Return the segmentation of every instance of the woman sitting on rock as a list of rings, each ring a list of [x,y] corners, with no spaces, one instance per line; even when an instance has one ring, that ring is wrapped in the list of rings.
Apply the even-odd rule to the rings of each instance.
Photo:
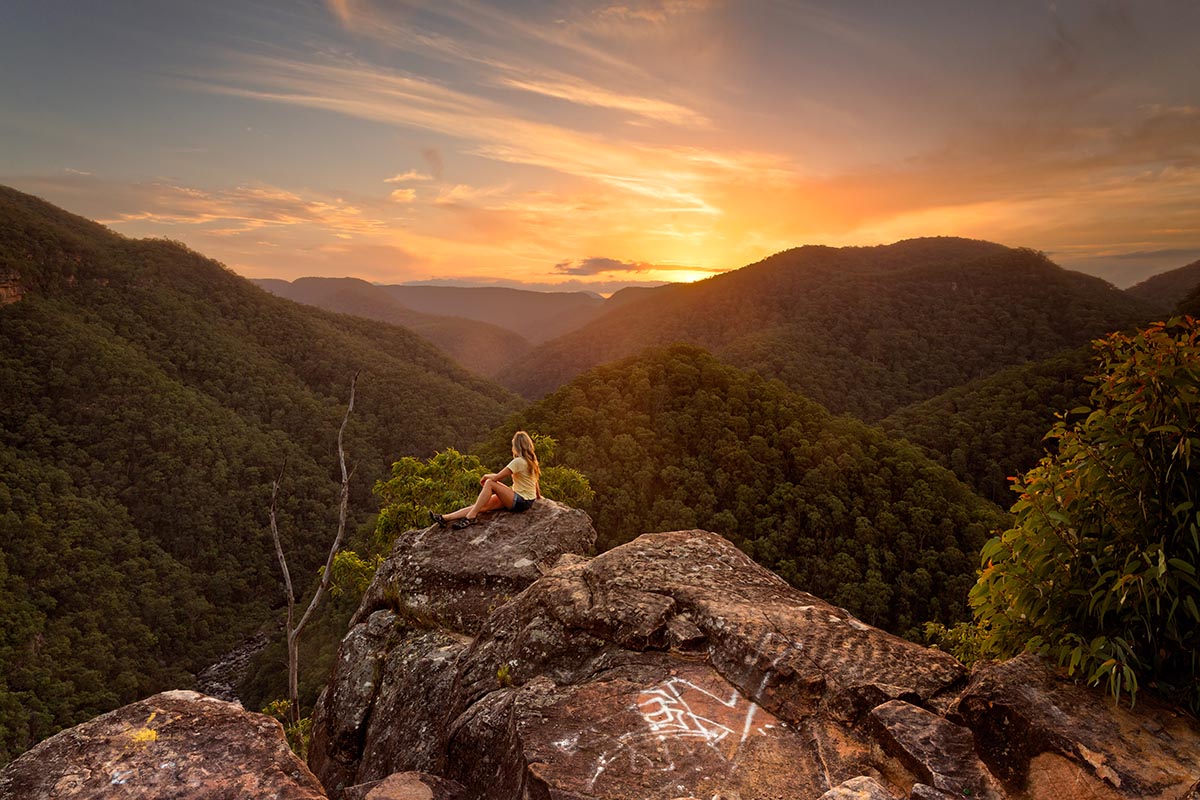
[[[503,508],[515,512],[522,512],[531,507],[535,499],[541,499],[540,486],[540,468],[532,439],[526,431],[517,431],[512,440],[512,460],[498,473],[485,474],[480,480],[481,490],[474,504],[444,515],[430,511],[430,518],[440,526],[452,525],[457,530],[477,523],[478,514]],[[511,475],[513,484],[512,488],[501,482]]]

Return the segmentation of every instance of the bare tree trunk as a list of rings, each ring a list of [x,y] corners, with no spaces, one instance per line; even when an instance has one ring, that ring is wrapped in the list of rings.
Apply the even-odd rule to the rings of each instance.
[[[331,580],[333,561],[344,537],[348,508],[349,484],[352,471],[347,470],[343,444],[344,432],[354,404],[356,383],[360,373],[356,372],[352,380],[348,406],[338,433],[338,451],[341,479],[339,518],[337,533],[328,555],[317,590],[299,621],[295,622],[295,596],[276,521],[276,500],[283,474],[283,468],[277,480],[273,481],[270,512],[270,527],[276,551],[284,578],[288,605],[286,626],[288,657],[288,688],[290,705],[289,715],[293,723],[298,723],[301,717],[298,693],[298,651],[299,637],[324,595]]]

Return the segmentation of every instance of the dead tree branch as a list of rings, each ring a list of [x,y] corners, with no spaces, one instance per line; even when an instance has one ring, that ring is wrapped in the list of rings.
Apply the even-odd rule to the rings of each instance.
[[[359,373],[355,372],[351,382],[349,402],[338,433],[338,453],[341,476],[339,519],[336,535],[328,554],[318,587],[300,620],[294,623],[296,602],[292,583],[276,522],[276,499],[284,471],[273,481],[270,514],[270,527],[276,551],[284,578],[288,604],[286,629],[287,633],[289,712],[292,722],[296,723],[301,718],[298,693],[298,649],[299,637],[326,593],[332,577],[334,559],[344,538],[348,509],[350,479],[354,471],[347,471],[344,447],[344,432],[354,405],[356,385]]]

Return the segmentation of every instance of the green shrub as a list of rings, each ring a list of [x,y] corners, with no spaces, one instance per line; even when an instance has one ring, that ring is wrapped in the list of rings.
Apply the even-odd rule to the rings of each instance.
[[[1075,421],[1060,420],[1047,436],[1057,443],[1057,454],[1045,458],[1016,484],[1015,526],[989,541],[982,550],[982,575],[969,596],[980,626],[982,654],[1005,656],[1028,650],[1048,655],[1094,684],[1103,682],[1113,696],[1128,693],[1131,703],[1139,685],[1148,685],[1200,709],[1200,583],[1196,580],[1200,558],[1200,472],[1190,459],[1200,456],[1200,325],[1186,317],[1155,324],[1133,335],[1115,333],[1095,343],[1100,367],[1089,407],[1074,410]]]

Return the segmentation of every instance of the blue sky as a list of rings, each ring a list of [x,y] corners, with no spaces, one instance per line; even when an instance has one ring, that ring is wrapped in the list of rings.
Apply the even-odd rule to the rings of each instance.
[[[1060,263],[1125,284],[1200,257],[1200,65],[1193,34],[1200,29],[1200,4],[1192,2],[723,2],[682,0],[643,3],[441,2],[10,2],[0,17],[0,180],[132,235],[176,238],[252,277],[347,275],[388,282],[434,279],[612,288],[641,281],[694,280],[800,244],[876,244],[921,235],[963,235],[1045,250]]]

